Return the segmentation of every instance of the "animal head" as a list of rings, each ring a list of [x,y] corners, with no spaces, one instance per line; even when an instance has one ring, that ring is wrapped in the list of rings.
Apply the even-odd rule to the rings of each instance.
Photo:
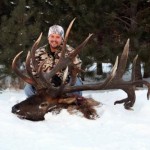
[[[51,109],[55,107],[58,101],[57,99],[52,99],[48,94],[44,93],[39,93],[41,94],[37,94],[32,96],[21,102],[17,104],[12,107],[12,113],[16,114],[19,118],[35,121],[45,120],[44,119],[44,117],[47,112]]]

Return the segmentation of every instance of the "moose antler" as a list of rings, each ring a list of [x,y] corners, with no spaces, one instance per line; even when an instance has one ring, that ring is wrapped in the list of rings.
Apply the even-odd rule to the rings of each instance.
[[[73,62],[74,58],[79,54],[82,48],[86,45],[90,38],[91,38],[92,34],[89,34],[89,36],[71,53],[65,56],[66,52],[66,45],[69,35],[72,26],[75,20],[74,18],[70,24],[66,32],[66,34],[64,40],[62,52],[59,61],[53,69],[48,73],[46,73],[42,72],[43,65],[45,64],[46,60],[41,63],[39,66],[37,62],[36,63],[35,55],[38,45],[42,36],[42,33],[32,47],[31,52],[28,52],[28,54],[26,60],[26,71],[28,75],[28,76],[22,74],[17,67],[17,62],[20,57],[21,53],[17,54],[13,61],[12,65],[12,69],[16,72],[16,74],[20,77],[26,82],[32,85],[36,88],[37,92],[37,94],[31,98],[29,98],[23,102],[24,106],[26,102],[33,101],[34,101],[35,104],[39,103],[38,108],[40,104],[40,112],[36,113],[37,118],[35,119],[34,118],[35,113],[34,112],[32,116],[26,113],[19,113],[29,119],[35,120],[42,115],[44,116],[45,113],[49,110],[55,106],[59,106],[62,102],[67,104],[67,105],[76,101],[76,100],[77,99],[73,97],[70,101],[70,97],[67,97],[67,93],[76,92],[74,91],[96,90],[119,89],[121,89],[127,93],[127,98],[121,100],[117,100],[114,104],[124,103],[124,105],[125,109],[129,109],[134,105],[136,97],[135,94],[135,86],[140,83],[145,85],[148,87],[147,98],[149,98],[150,92],[150,85],[147,81],[141,80],[135,80],[135,68],[137,57],[137,55],[135,58],[133,62],[132,77],[130,81],[124,81],[122,77],[125,71],[129,50],[129,38],[124,46],[124,50],[119,60],[117,56],[113,69],[110,74],[107,78],[103,83],[92,84],[88,84],[79,86],[73,86],[69,84],[65,84],[65,80],[68,72],[68,68],[71,66],[76,65]],[[55,87],[49,82],[50,80],[55,74],[63,69],[67,70],[65,71],[62,83],[59,87]],[[39,78],[37,78],[33,75],[32,70],[30,64],[32,62],[34,70],[36,70]],[[17,113],[16,108],[17,106],[17,111],[19,106],[23,104],[19,104],[13,108],[13,112]],[[91,113],[94,109],[89,108],[89,104],[86,104],[86,107],[88,107]],[[86,114],[87,118],[92,114]],[[41,92],[38,91],[43,91]],[[65,99],[64,97],[65,94]],[[32,110],[33,112],[33,107]],[[87,110],[86,113],[88,112]]]

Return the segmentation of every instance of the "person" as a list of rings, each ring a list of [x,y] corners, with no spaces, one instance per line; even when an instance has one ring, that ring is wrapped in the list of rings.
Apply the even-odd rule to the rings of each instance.
[[[57,25],[54,25],[50,27],[48,33],[48,44],[41,47],[37,49],[35,55],[36,59],[38,62],[38,64],[42,63],[43,60],[46,60],[46,62],[43,67],[42,70],[44,72],[50,72],[53,68],[58,62],[61,55],[62,48],[64,37],[64,30],[61,26]],[[61,85],[63,75],[63,71],[58,71],[52,78],[50,82],[56,87]],[[35,94],[36,93],[36,89],[31,85],[30,84],[26,84],[24,91],[27,97],[29,97]],[[78,56],[77,56],[74,61],[75,64],[79,64],[76,66],[79,68],[81,68],[81,64],[82,62]],[[80,77],[77,77],[74,85],[82,85],[82,81]],[[66,46],[67,51],[68,55],[70,53],[74,50],[71,46],[67,45]],[[38,79],[38,76],[36,70],[34,70],[32,63],[32,61],[30,67],[31,65],[33,75],[37,77]],[[77,95],[82,96],[82,92],[80,91],[78,91],[76,92],[71,93]],[[69,74],[67,78],[69,84],[70,81],[71,83],[71,78]]]

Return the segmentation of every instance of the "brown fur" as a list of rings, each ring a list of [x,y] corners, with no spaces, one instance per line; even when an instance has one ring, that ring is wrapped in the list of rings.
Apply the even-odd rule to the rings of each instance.
[[[50,95],[43,91],[39,93],[28,98],[24,101],[20,102],[20,103],[15,105],[12,109],[12,112],[18,115],[19,118],[35,121],[44,120],[44,117],[46,113],[50,112],[54,114],[58,114],[60,113],[62,109],[67,109],[70,114],[73,114],[73,111],[80,111],[86,119],[94,119],[98,117],[97,113],[94,107],[99,105],[99,102],[96,101],[90,98],[88,98],[90,99],[79,96],[73,96],[57,98],[51,98]]]
[[[79,111],[82,113],[85,118],[90,119],[97,119],[95,118],[99,117],[94,107],[94,106],[98,106],[100,103],[90,98],[82,98],[84,99],[83,102],[79,105],[69,105],[67,109],[67,110],[70,114],[74,114],[78,112]]]

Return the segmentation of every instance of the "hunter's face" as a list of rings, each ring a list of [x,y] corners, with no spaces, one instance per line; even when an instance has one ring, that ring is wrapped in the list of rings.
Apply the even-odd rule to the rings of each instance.
[[[58,45],[59,47],[62,42],[62,37],[58,34],[51,34],[48,38],[49,43],[52,49],[53,48],[54,49],[58,47]]]

